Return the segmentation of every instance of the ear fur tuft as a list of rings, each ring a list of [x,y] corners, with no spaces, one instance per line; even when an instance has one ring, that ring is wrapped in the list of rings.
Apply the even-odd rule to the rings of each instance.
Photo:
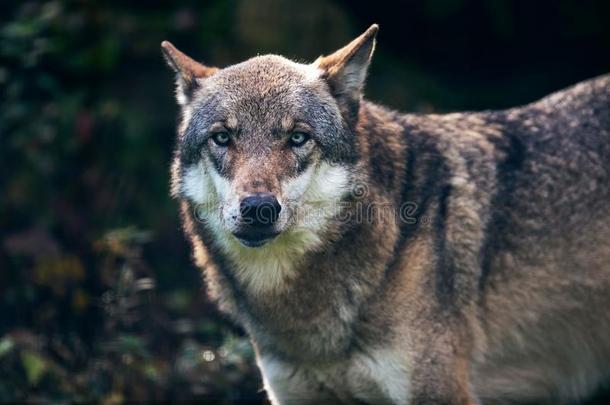
[[[323,76],[327,81],[333,94],[346,114],[356,114],[363,88],[367,71],[375,46],[375,39],[379,28],[377,24],[374,24],[361,35],[342,48],[327,56],[322,56],[315,61],[313,65],[323,71]]]
[[[172,44],[168,41],[161,42],[161,49],[164,57],[167,63],[176,73],[177,95],[178,103],[182,105],[188,103],[193,92],[197,86],[197,79],[207,78],[215,73],[220,69],[213,67],[208,67],[194,60],[179,50]]]

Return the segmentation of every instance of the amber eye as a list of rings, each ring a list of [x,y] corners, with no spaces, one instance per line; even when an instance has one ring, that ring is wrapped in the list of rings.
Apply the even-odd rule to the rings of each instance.
[[[290,142],[291,146],[295,147],[299,147],[303,145],[310,139],[309,135],[303,132],[300,132],[296,131],[291,134],[290,138]]]
[[[222,132],[218,132],[213,135],[212,134],[212,139],[216,145],[220,146],[225,147],[229,144],[230,140],[230,136],[228,132],[224,131],[220,131]]]

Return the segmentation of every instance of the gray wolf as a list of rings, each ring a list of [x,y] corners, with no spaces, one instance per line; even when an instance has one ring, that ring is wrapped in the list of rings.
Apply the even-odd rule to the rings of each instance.
[[[505,110],[437,115],[403,114],[362,99],[363,88],[378,28],[375,24],[348,45],[307,65],[274,55],[259,56],[222,69],[204,66],[164,41],[161,50],[176,74],[180,120],[171,177],[171,192],[179,202],[184,229],[192,245],[196,264],[202,268],[210,297],[251,336],[267,394],[273,403],[431,403],[454,404],[534,402],[553,403],[576,401],[590,394],[610,372],[610,74],[589,80],[525,106]]]

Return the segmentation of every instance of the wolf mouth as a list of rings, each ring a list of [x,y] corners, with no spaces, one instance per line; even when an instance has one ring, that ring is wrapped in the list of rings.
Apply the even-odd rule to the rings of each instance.
[[[244,246],[252,248],[261,246],[272,240],[278,236],[281,232],[268,232],[260,233],[262,232],[252,233],[239,233],[237,232],[233,234],[238,240]]]

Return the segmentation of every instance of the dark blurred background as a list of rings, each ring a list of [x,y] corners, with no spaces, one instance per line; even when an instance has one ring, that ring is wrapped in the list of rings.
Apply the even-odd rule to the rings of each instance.
[[[159,43],[166,38],[187,53],[210,64],[225,66],[254,55],[274,52],[305,62],[338,48],[376,21],[382,26],[367,88],[367,97],[404,111],[437,111],[502,108],[532,101],[550,92],[610,70],[610,1],[524,0],[434,0],[402,2],[400,6],[386,0],[366,1],[213,0],[184,2],[69,1],[2,1],[0,12],[0,401],[34,400],[115,402],[156,399],[263,399],[259,377],[247,339],[206,301],[200,276],[190,260],[188,245],[180,229],[176,203],[168,197],[168,169],[174,140],[177,109],[173,97],[173,77],[160,56]]]

